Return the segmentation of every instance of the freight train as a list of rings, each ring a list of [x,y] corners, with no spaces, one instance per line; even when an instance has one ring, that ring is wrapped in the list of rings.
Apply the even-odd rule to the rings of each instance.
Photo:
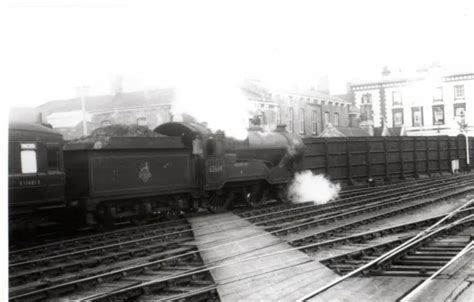
[[[31,223],[53,217],[69,221],[79,217],[89,225],[110,225],[133,222],[140,224],[154,217],[205,208],[212,212],[220,212],[242,203],[254,205],[264,200],[283,198],[286,186],[293,178],[294,173],[302,169],[304,145],[300,137],[279,128],[273,132],[263,132],[258,129],[250,129],[246,140],[240,141],[227,137],[221,132],[213,132],[198,123],[171,122],[160,125],[154,130],[156,137],[106,137],[102,139],[77,141],[64,143],[62,136],[52,129],[38,124],[16,123],[10,124],[9,147],[9,207],[10,227],[15,229],[15,223]]]

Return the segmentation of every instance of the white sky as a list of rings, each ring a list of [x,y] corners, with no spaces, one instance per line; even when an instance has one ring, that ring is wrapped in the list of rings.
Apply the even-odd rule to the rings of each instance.
[[[332,92],[341,93],[347,80],[377,76],[383,65],[397,66],[408,69],[437,60],[445,65],[472,66],[474,49],[472,30],[474,26],[473,1],[237,1],[203,1],[49,0],[9,0],[6,19],[7,73],[7,99],[10,104],[36,106],[49,100],[76,96],[76,86],[89,85],[91,94],[109,93],[111,79],[118,74],[123,75],[125,90],[170,86],[184,78],[225,78],[234,80],[246,77],[258,77],[276,86],[287,86],[293,84],[315,84],[319,75],[329,74]]]

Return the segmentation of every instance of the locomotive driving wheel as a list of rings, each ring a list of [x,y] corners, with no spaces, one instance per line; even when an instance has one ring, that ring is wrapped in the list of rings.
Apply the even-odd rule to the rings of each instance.
[[[209,201],[208,209],[210,212],[215,214],[224,212],[231,207],[232,201],[232,193],[228,193],[226,194],[222,192],[220,193],[218,192],[211,195]]]
[[[246,203],[252,207],[256,207],[262,204],[263,204],[264,189],[261,189],[260,186],[256,185],[251,187],[245,188],[243,189],[244,201],[245,199]]]

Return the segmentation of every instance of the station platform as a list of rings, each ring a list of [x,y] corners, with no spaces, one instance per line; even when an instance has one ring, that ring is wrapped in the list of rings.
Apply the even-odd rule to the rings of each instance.
[[[218,215],[213,215],[190,218],[189,221],[193,228],[196,244],[200,250],[203,260],[208,267],[218,287],[217,291],[222,301],[294,301],[337,278],[337,274],[318,262],[313,260],[304,253],[294,249],[291,246],[244,219],[232,213],[226,213]]]

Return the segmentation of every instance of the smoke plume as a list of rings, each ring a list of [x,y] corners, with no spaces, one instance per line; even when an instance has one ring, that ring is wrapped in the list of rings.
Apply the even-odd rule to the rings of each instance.
[[[317,204],[323,204],[338,197],[341,185],[333,183],[323,175],[314,175],[311,171],[307,170],[300,173],[297,173],[294,180],[289,187],[288,196],[291,201],[298,203],[311,201]]]
[[[205,122],[210,129],[214,131],[221,130],[225,132],[226,136],[230,136],[240,140],[247,138],[248,134],[247,130],[250,114],[248,109],[249,103],[245,97],[237,82],[224,76],[220,78],[200,75],[188,80],[184,77],[176,87],[177,99],[172,109],[173,115],[188,114],[195,118],[199,122]]]

